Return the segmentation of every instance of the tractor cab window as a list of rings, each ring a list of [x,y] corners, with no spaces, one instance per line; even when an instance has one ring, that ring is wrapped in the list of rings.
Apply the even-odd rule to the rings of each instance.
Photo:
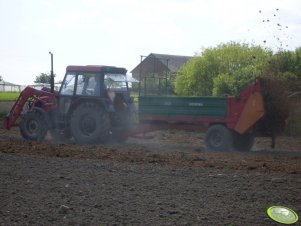
[[[78,75],[78,78],[76,91],[76,95],[95,96],[99,96],[100,94],[100,85],[99,76],[96,75],[98,74],[92,73],[82,73]]]
[[[67,74],[66,74],[65,78],[62,84],[61,91],[60,89],[60,94],[65,95],[73,95],[74,91],[74,88],[76,77],[75,73],[69,73]]]
[[[136,82],[136,80],[124,74],[105,74],[104,78],[104,82],[107,88],[114,91],[127,91],[128,89],[128,83]]]

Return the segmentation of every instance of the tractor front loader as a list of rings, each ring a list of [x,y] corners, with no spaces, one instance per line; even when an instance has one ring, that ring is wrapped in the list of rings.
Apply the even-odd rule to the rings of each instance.
[[[40,91],[29,86],[23,90],[9,113],[5,118],[3,124],[4,128],[9,129],[15,125],[19,126],[20,132],[24,139],[31,140],[43,140],[49,130],[54,138],[65,139],[73,139],[78,143],[95,143],[104,142],[112,137],[119,141],[123,141],[127,139],[127,133],[128,119],[131,113],[133,101],[130,96],[128,83],[134,81],[126,76],[127,69],[109,66],[67,66],[65,77],[60,88],[59,92],[53,92],[48,88],[44,88]]]

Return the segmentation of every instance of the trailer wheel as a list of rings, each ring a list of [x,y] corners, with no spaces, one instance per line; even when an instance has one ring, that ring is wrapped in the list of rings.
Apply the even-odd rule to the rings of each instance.
[[[219,125],[214,125],[209,128],[206,133],[205,139],[205,143],[208,150],[213,151],[228,151],[232,150],[232,146],[233,140],[231,131],[223,125],[221,125],[217,124]]]
[[[104,109],[97,105],[92,103],[86,103],[78,106],[73,112],[71,116],[70,125],[71,131],[76,142],[89,144],[94,143],[100,143],[105,141],[108,139],[110,126],[110,122],[109,118],[108,113],[104,111]]]
[[[44,140],[45,137],[47,133],[48,127],[47,122],[44,117],[42,113],[36,110],[29,112],[24,115],[19,125],[20,131],[21,134],[24,139],[28,140],[39,141]]]
[[[233,146],[234,150],[243,152],[250,151],[254,143],[254,136],[251,134],[244,134],[242,135],[238,133],[234,132],[233,133]]]

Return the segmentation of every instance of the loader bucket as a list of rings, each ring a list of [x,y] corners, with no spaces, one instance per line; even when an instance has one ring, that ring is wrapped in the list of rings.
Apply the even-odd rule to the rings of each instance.
[[[256,123],[259,119],[263,117],[265,113],[263,99],[261,93],[257,92],[251,94],[246,103],[238,122],[237,123],[234,129],[237,132],[241,134],[245,133],[248,129]]]

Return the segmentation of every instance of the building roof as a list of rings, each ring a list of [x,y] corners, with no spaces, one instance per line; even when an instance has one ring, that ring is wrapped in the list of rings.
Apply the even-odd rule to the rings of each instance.
[[[175,55],[163,54],[151,53],[130,72],[134,75],[138,74],[140,70],[140,66],[141,66],[143,74],[148,73],[161,73],[158,71],[162,70],[166,71],[166,69],[171,72],[178,72],[181,67],[190,59],[193,57],[189,56],[185,56]],[[155,63],[155,61],[161,63],[162,67]],[[152,64],[155,66],[146,65],[148,64]]]
[[[147,57],[152,57],[156,58],[161,62],[168,67],[171,72],[177,72],[182,66],[184,64],[190,59],[193,57],[189,56],[182,56],[176,55],[160,54],[152,53]]]

